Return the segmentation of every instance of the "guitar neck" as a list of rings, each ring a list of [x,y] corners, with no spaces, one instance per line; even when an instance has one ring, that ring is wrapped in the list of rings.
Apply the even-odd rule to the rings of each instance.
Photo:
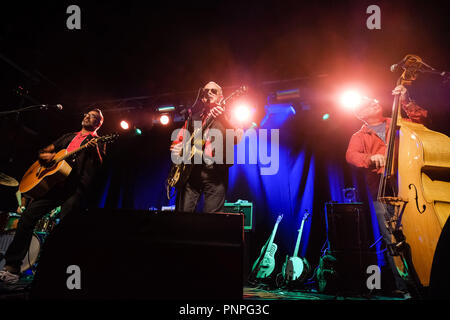
[[[214,116],[209,115],[205,120],[202,126],[202,131],[203,131],[209,128],[214,122],[216,118],[212,117]],[[234,98],[235,95],[239,95],[239,91],[235,91],[229,96],[221,101],[220,105],[225,111],[225,107],[227,103],[230,99]]]
[[[303,218],[297,239],[295,248],[294,252],[293,257],[297,257],[298,255],[299,248],[301,240],[304,224],[305,220]]]
[[[88,144],[87,143],[82,146],[81,146],[75,150],[68,153],[56,159],[55,158],[55,162],[59,162],[65,160],[87,148],[88,146]]]
[[[272,246],[276,232],[277,232],[278,226],[280,222],[280,218],[276,223],[273,230],[267,246],[267,248],[271,249],[269,248]]]

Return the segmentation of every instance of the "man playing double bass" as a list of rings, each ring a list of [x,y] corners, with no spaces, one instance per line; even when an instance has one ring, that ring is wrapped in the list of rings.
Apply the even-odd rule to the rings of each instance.
[[[92,182],[97,170],[101,165],[104,152],[104,144],[101,148],[93,138],[98,137],[97,131],[101,126],[103,122],[103,116],[101,111],[95,108],[85,114],[81,124],[82,126],[81,131],[74,133],[69,133],[64,135],[50,145],[40,150],[38,157],[40,162],[44,165],[50,163],[57,152],[65,148],[69,152],[78,149],[81,145],[90,144],[92,148],[88,148],[83,152],[78,154],[76,158],[69,162],[72,168],[71,173],[63,183],[54,187],[43,196],[35,199],[31,203],[23,212],[18,224],[14,238],[5,254],[5,258],[6,262],[3,270],[0,270],[0,282],[9,283],[14,283],[18,281],[20,276],[20,268],[29,248],[35,226],[40,219],[56,207],[61,206],[61,210],[59,216],[61,219],[68,214],[74,214],[85,206]]]
[[[379,226],[383,239],[387,245],[392,244],[391,235],[386,226],[385,221],[385,216],[392,216],[391,208],[378,201],[377,200],[378,187],[386,162],[387,137],[389,137],[389,130],[391,119],[383,116],[381,107],[377,100],[365,98],[362,104],[354,110],[355,116],[364,123],[362,128],[351,137],[346,154],[346,158],[347,162],[355,166],[363,169],[366,180],[373,202]],[[418,106],[412,101],[407,101],[406,96],[407,92],[405,86],[399,85],[393,91],[393,95],[400,94],[400,102],[402,107],[411,122],[424,123],[427,117],[427,111]],[[386,258],[394,276],[397,294],[402,294],[407,292],[407,286],[399,274],[393,259],[389,254],[386,254]]]

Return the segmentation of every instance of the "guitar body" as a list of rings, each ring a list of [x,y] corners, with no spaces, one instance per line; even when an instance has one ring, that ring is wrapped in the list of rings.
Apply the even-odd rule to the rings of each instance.
[[[273,271],[275,267],[275,254],[277,250],[277,245],[274,243],[272,243],[271,247],[267,250],[265,255],[263,258],[256,276],[257,279],[260,279],[269,277]]]
[[[183,164],[172,164],[169,175],[167,179],[167,186],[171,188],[173,187],[178,188],[184,185],[187,181],[192,171],[192,166],[193,165],[181,163]]]
[[[71,172],[72,168],[64,159],[53,166],[48,168],[43,166],[37,161],[26,171],[19,185],[19,191],[26,196],[33,198],[38,198],[43,196],[53,187],[67,178]],[[68,152],[64,149],[55,154],[55,158],[64,156]]]

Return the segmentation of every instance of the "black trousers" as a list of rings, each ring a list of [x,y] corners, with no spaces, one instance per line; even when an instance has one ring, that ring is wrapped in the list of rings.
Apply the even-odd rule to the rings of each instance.
[[[195,212],[202,193],[204,194],[204,206],[202,212],[211,213],[223,211],[228,184],[228,167],[224,165],[216,166],[198,165],[194,167],[188,180],[184,187],[177,190],[176,203],[176,211],[183,212]]]
[[[38,221],[56,207],[61,206],[61,210],[59,214],[59,218],[62,219],[73,212],[78,212],[84,206],[84,198],[81,192],[71,187],[60,186],[53,189],[43,197],[32,201],[28,207],[23,213],[18,223],[16,232],[14,238],[5,254],[6,265],[19,271],[23,261],[28,251],[31,242],[34,229]]]

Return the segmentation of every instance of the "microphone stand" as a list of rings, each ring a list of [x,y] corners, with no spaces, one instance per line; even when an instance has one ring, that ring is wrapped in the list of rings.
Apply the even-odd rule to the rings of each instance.
[[[20,113],[26,111],[30,111],[39,109],[40,110],[44,110],[48,109],[49,105],[45,104],[41,104],[37,105],[34,105],[26,107],[13,110],[5,111],[0,111],[0,116],[4,116],[6,115]]]
[[[19,132],[20,114],[25,111],[42,110],[48,109],[49,105],[45,104],[36,104],[38,105],[33,105],[12,110],[4,111],[0,111],[0,119],[6,119],[6,116],[13,115],[14,121],[16,123],[10,145],[10,150],[5,154],[8,154],[7,158],[1,159],[2,171],[7,168],[12,169],[11,167],[14,163],[17,150],[17,144]],[[25,128],[22,124],[21,127]],[[5,163],[2,161],[5,160]]]
[[[446,83],[450,81],[450,72],[446,71],[441,71],[433,69],[431,70],[420,70],[420,72],[425,73],[436,74],[441,76],[442,78],[443,76],[443,82]]]

